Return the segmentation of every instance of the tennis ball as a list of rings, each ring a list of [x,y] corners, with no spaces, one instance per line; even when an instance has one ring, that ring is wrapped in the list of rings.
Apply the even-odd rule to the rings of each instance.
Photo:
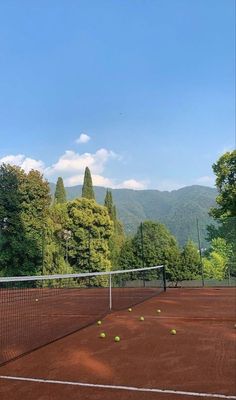
[[[142,315],[140,318],[140,321],[144,321],[144,317]]]
[[[157,309],[157,313],[161,313],[161,310],[159,309]]]
[[[132,308],[129,308],[128,311],[131,312],[132,310]]]
[[[103,323],[100,321],[101,320],[97,321],[97,325],[101,325]]]
[[[119,342],[120,341],[120,337],[119,336],[115,336],[114,340],[116,341],[114,342]]]
[[[38,300],[36,297],[35,301],[37,302]]]
[[[103,332],[101,333],[100,334],[100,338],[105,338],[106,336],[107,335]]]
[[[173,335],[177,335],[175,334],[177,333],[175,329],[173,329],[169,332]]]

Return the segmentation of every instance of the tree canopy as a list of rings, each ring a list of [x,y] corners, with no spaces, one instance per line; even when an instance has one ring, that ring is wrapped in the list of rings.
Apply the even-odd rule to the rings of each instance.
[[[216,185],[219,193],[216,200],[218,207],[211,209],[211,215],[215,218],[236,217],[236,150],[224,153],[214,165],[213,163],[213,170],[216,176]]]
[[[41,174],[37,171],[31,170],[28,174],[18,167],[3,164],[0,168],[0,269],[2,274],[9,275],[15,275],[34,274],[39,272],[42,265],[42,249],[43,231],[47,220],[49,207],[51,201],[48,183],[44,181]]]

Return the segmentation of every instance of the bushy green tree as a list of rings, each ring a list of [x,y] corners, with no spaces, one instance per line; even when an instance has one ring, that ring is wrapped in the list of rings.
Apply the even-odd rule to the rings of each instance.
[[[92,180],[91,173],[88,167],[86,167],[85,171],[83,184],[82,189],[82,197],[88,199],[95,199],[95,195],[94,193]]]
[[[132,238],[126,238],[121,248],[121,249],[118,261],[119,268],[126,270],[129,269],[133,269],[137,267],[137,258],[135,254],[135,250]]]
[[[211,241],[214,239],[220,238],[224,239],[231,248],[231,254],[227,263],[231,274],[236,276],[236,150],[233,150],[222,155],[219,159],[213,166],[213,170],[216,176],[216,185],[219,193],[216,199],[217,207],[212,208],[210,211],[210,215],[214,218],[217,223],[216,227],[212,225],[208,227],[208,240]]]
[[[184,247],[181,256],[181,262],[178,270],[182,270],[182,280],[190,280],[199,279],[201,276],[201,261],[200,257],[199,252],[195,243],[190,240],[189,240]]]
[[[169,280],[179,280],[178,268],[180,260],[180,253],[179,248],[175,239],[164,225],[160,223],[151,221],[146,221],[138,227],[137,232],[133,238],[126,241],[122,249],[120,257],[120,263],[122,268],[133,268],[150,267],[160,265],[166,265],[167,275]],[[154,278],[155,272],[149,272],[149,279]]]
[[[60,204],[65,203],[67,199],[66,198],[66,193],[63,180],[60,176],[57,181],[56,188],[55,187],[54,201],[56,204]]]
[[[218,219],[224,217],[236,217],[236,150],[224,153],[214,165],[213,163],[213,170],[216,176],[216,185],[219,193],[216,199],[217,205],[218,207],[211,209],[211,214],[214,218]]]
[[[83,272],[92,272],[107,271],[112,267],[109,259],[109,240],[112,233],[112,222],[105,207],[99,205],[93,200],[82,198],[67,203],[67,209],[69,221],[67,227],[71,232],[71,243],[69,251],[69,262],[76,271]]]
[[[227,275],[228,269],[232,252],[232,246],[227,243],[225,239],[219,237],[212,240],[211,245],[210,251],[208,253],[207,257],[203,257],[204,274],[205,279],[210,279],[223,280]]]
[[[47,217],[51,200],[48,183],[43,180],[42,176],[38,171],[32,170],[28,174],[18,167],[3,164],[0,168],[0,265],[0,269],[4,275],[22,275],[39,273],[42,266],[42,254],[43,232]]]

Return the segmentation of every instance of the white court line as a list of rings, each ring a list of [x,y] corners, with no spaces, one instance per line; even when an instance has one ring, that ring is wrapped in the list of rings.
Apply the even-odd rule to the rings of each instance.
[[[232,395],[215,394],[207,393],[190,392],[173,390],[166,389],[146,388],[123,386],[110,385],[102,384],[94,384],[78,382],[63,381],[43,379],[35,378],[31,378],[11,376],[4,376],[0,375],[0,379],[1,379],[32,382],[39,383],[52,384],[56,384],[76,386],[95,388],[111,389],[120,390],[131,391],[144,392],[161,393],[165,394],[184,395],[188,396],[209,397],[227,399],[236,399],[236,396]]]

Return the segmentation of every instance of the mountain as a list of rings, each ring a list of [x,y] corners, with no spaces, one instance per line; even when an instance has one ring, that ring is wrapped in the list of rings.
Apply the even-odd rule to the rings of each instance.
[[[198,242],[197,225],[197,217],[199,221],[200,238],[202,247],[207,247],[206,234],[206,226],[214,221],[207,215],[210,207],[215,206],[215,200],[217,193],[216,189],[204,186],[194,185],[169,192],[165,191],[151,190],[111,189],[114,202],[116,206],[119,219],[123,222],[126,234],[134,234],[141,221],[148,220],[152,220],[161,222],[165,224],[175,236],[181,246],[189,239]],[[66,187],[68,201],[81,196],[82,185],[71,187]],[[106,192],[106,188],[100,187],[94,187],[97,202],[103,205]],[[54,193],[56,184],[50,183],[51,192]]]

